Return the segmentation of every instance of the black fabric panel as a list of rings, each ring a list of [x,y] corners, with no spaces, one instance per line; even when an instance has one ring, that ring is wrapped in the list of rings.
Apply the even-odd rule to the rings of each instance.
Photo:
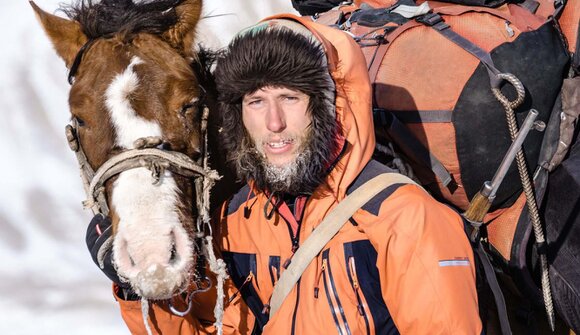
[[[349,195],[355,190],[371,179],[383,173],[396,172],[375,160],[371,160],[365,167],[351,185],[347,188],[347,195]],[[360,208],[376,216],[378,214],[381,204],[394,192],[400,187],[406,184],[394,184],[381,191]]]
[[[351,22],[357,22],[360,26],[375,27],[381,27],[389,23],[395,23],[401,25],[405,23],[410,20],[406,18],[399,14],[386,11],[383,7],[378,9],[372,9],[360,10],[353,13],[350,19]]]
[[[243,285],[250,272],[255,267],[256,261],[256,254],[251,254],[239,253],[223,251],[222,254],[223,258],[226,263],[228,272],[234,284],[240,293],[245,302],[256,318],[258,326],[258,330],[259,334],[268,320],[268,313],[262,313],[264,306],[253,286],[257,279],[254,279],[250,282]],[[254,271],[254,277],[256,274],[255,269]]]
[[[340,4],[343,0],[292,0],[292,5],[301,15],[306,16],[312,15],[325,12]]]
[[[453,120],[456,131],[458,155],[463,184],[468,197],[472,198],[480,188],[484,181],[491,180],[495,172],[511,143],[504,110],[502,106],[495,98],[490,89],[489,79],[486,67],[480,64],[465,86],[454,109]],[[526,89],[526,99],[516,112],[519,125],[523,121],[529,109],[534,108],[540,112],[538,119],[547,122],[561,85],[569,58],[568,54],[551,20],[535,31],[523,33],[512,43],[504,43],[491,52],[492,59],[499,71],[513,73],[521,80]],[[499,190],[491,210],[501,207],[508,207],[515,201],[521,189],[517,167],[513,164]],[[532,130],[524,144],[524,149],[531,174],[536,167],[543,134]],[[512,99],[515,93],[509,84],[503,90],[504,94]]]
[[[395,335],[399,333],[381,293],[381,287],[379,279],[379,273],[376,265],[377,257],[377,253],[369,240],[361,240],[344,244],[345,256],[346,261],[351,256],[355,257],[356,267],[356,273],[359,280],[360,288],[367,302],[374,324],[376,334],[382,334]]]
[[[342,335],[341,328],[337,319],[340,316],[343,325],[344,325],[346,333],[345,335],[352,335],[343,309],[342,304],[337,291],[333,275],[332,274],[332,267],[329,258],[330,249],[327,249],[322,252],[322,259],[325,260],[327,265],[326,269],[323,273],[325,290],[329,304],[332,310],[336,326],[340,334]],[[338,310],[338,314],[333,304],[331,298],[331,294],[336,302]],[[326,275],[329,278],[330,286],[327,285]]]
[[[241,205],[245,203],[248,199],[248,195],[250,192],[250,188],[247,184],[237,192],[228,203],[227,214],[228,215],[230,215],[238,210]],[[251,199],[255,197],[255,196],[253,193],[249,199]]]
[[[580,333],[580,202],[580,143],[577,139],[572,147],[568,157],[550,176],[545,197],[544,221],[546,225],[546,236],[548,244],[548,261],[551,265],[550,272],[553,288],[553,296],[558,312],[575,333]]]

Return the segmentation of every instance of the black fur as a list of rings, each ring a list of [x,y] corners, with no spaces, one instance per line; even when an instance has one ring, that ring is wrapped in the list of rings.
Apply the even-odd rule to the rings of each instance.
[[[184,0],[166,0],[144,1],[136,3],[131,0],[103,0],[99,2],[94,2],[91,0],[80,0],[70,5],[63,5],[60,9],[71,19],[79,22],[85,35],[90,39],[94,39],[109,36],[117,32],[124,32],[130,34],[141,32],[145,32],[153,34],[159,34],[164,32],[178,21],[178,18],[174,8]]]
[[[234,165],[239,178],[245,181],[254,180],[259,190],[267,190],[264,168],[255,164],[258,154],[252,149],[254,146],[242,123],[241,102],[245,94],[252,93],[263,87],[287,87],[301,91],[310,96],[309,112],[313,119],[310,128],[310,146],[312,157],[303,168],[304,172],[302,183],[295,192],[309,194],[324,181],[329,167],[336,155],[338,127],[335,111],[335,95],[334,84],[328,70],[326,56],[323,49],[319,43],[287,28],[265,28],[263,24],[261,29],[257,28],[244,33],[236,37],[218,60],[215,74],[218,90],[218,100],[223,123],[222,140],[229,161]],[[245,155],[240,152],[250,153]]]

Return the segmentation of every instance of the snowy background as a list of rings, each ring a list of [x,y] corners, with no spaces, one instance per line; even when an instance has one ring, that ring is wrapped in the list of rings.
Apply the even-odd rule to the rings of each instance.
[[[2,71],[0,82],[0,181],[0,334],[128,334],[110,291],[110,283],[93,263],[84,243],[85,228],[91,218],[89,212],[82,210],[81,202],[84,196],[73,153],[68,148],[64,135],[64,128],[69,118],[67,103],[68,91],[67,72],[62,61],[57,57],[35,18],[27,0],[3,1],[0,17],[1,44],[0,61]],[[270,14],[293,11],[289,0],[205,0],[205,15],[232,14],[204,20],[202,34],[207,46],[216,47],[226,44],[234,33]],[[37,5],[54,14],[61,0],[36,0]]]

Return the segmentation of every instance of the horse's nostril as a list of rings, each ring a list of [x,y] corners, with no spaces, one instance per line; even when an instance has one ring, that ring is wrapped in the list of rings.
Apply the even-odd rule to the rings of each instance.
[[[179,260],[179,256],[177,251],[177,247],[176,243],[177,243],[175,232],[176,231],[172,231],[170,237],[171,235],[171,249],[170,253],[169,264],[174,265]]]
[[[178,256],[175,244],[174,242],[172,245],[169,262],[171,264],[175,264],[177,262],[178,258]]]

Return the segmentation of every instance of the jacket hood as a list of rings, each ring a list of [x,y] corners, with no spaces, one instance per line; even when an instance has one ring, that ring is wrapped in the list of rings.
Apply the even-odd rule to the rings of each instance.
[[[335,83],[336,97],[336,120],[341,132],[342,138],[340,149],[342,153],[337,163],[326,179],[326,183],[339,202],[346,196],[346,191],[372,157],[375,147],[375,139],[372,112],[371,86],[364,56],[358,45],[351,36],[344,32],[312,21],[308,18],[287,14],[266,18],[265,21],[273,19],[286,19],[298,22],[307,28],[321,43],[327,56],[329,72]]]

